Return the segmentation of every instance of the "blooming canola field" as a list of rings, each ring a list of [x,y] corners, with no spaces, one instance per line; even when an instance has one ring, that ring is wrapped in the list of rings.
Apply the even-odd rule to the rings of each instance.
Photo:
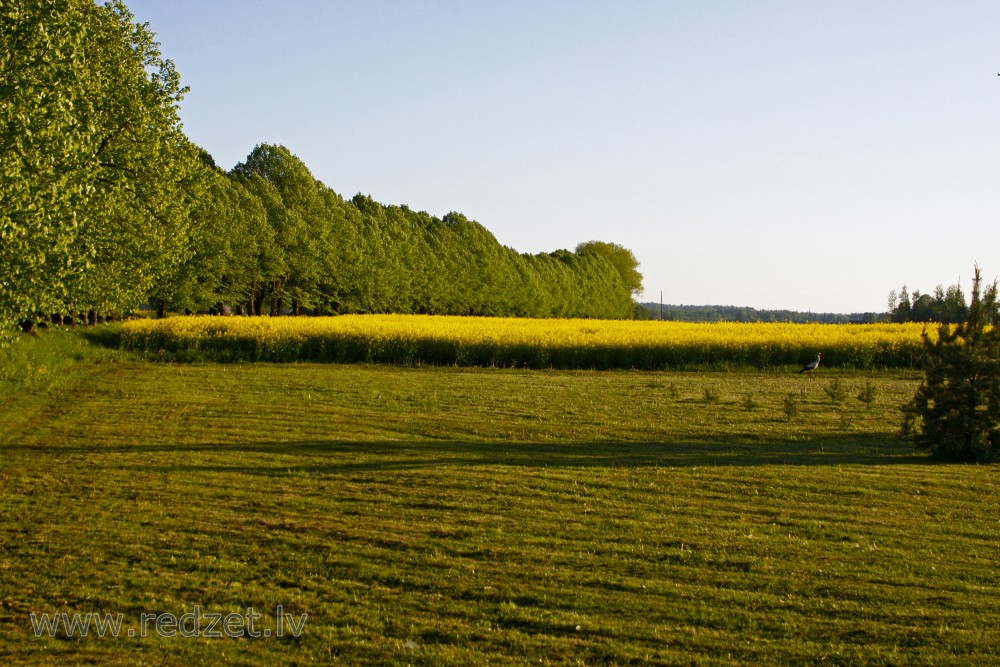
[[[805,364],[822,352],[825,366],[864,369],[913,367],[921,353],[924,328],[933,335],[937,327],[920,324],[685,323],[680,322],[497,318],[417,315],[372,315],[323,317],[239,317],[193,316],[132,320],[123,325],[122,344],[127,349],[150,352],[167,359],[233,362],[317,362],[457,365],[531,368],[681,370],[685,369],[774,368]]]

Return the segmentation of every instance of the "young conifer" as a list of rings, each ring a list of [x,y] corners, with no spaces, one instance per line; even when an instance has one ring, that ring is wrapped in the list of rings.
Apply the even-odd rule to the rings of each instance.
[[[964,323],[939,325],[937,341],[932,341],[925,330],[924,343],[926,355],[924,367],[925,376],[913,399],[904,409],[904,431],[912,435],[916,447],[941,460],[982,462],[1000,459],[1000,334],[996,326],[998,320],[997,281],[982,291],[980,268],[976,266],[968,315]]]

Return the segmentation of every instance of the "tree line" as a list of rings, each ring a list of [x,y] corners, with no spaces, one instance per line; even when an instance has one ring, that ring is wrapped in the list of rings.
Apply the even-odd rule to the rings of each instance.
[[[955,323],[964,322],[968,316],[969,310],[964,292],[958,283],[945,288],[941,285],[937,286],[932,294],[922,294],[918,289],[910,294],[906,285],[902,286],[901,290],[890,292],[888,299],[888,315],[892,322],[926,322]]]
[[[228,173],[215,166],[210,156],[203,154],[208,186],[191,211],[193,252],[169,272],[150,294],[161,309],[204,311],[230,304],[241,314],[419,313],[494,316],[623,318],[632,315],[631,289],[614,263],[615,257],[633,255],[619,246],[595,242],[580,245],[574,253],[563,249],[552,253],[523,254],[501,244],[481,225],[454,211],[440,218],[402,206],[385,205],[361,194],[347,200],[314,178],[304,163],[283,146],[261,144]]]
[[[633,253],[615,244],[592,242],[550,253],[524,254],[500,244],[483,226],[456,212],[440,218],[402,206],[382,205],[366,195],[345,199],[314,178],[305,165],[286,148],[262,143],[228,173],[183,134],[177,109],[187,91],[171,61],[163,57],[148,25],[138,23],[120,0],[98,5],[91,0],[14,0],[0,16],[0,332],[41,317],[86,314],[89,319],[128,311],[150,299],[163,309],[200,311],[228,307],[243,314],[374,312],[621,318],[632,316],[632,295],[642,289]]]
[[[648,313],[649,319],[661,319],[665,321],[700,322],[776,322],[841,324],[850,323],[872,323],[884,319],[881,313],[857,313],[849,314],[804,312],[800,311],[756,309],[749,307],[710,305],[675,305],[646,302],[640,304]]]
[[[818,313],[784,310],[764,310],[747,307],[710,305],[677,305],[646,302],[637,305],[647,312],[649,318],[670,321],[701,322],[776,322],[823,323],[930,322],[953,324],[964,322],[968,319],[970,308],[960,283],[946,287],[938,285],[932,293],[921,293],[918,289],[911,293],[905,284],[900,290],[893,290],[888,294],[888,311],[880,313],[870,312],[845,314],[833,313]],[[992,323],[995,316],[991,313],[987,316]]]

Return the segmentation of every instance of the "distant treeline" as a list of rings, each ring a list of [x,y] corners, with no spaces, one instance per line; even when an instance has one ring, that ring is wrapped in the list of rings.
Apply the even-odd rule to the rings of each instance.
[[[690,305],[662,305],[662,319],[661,317],[661,304],[652,302],[639,304],[649,312],[651,319],[661,319],[668,321],[699,322],[779,322],[802,323],[872,323],[886,320],[885,315],[876,313],[859,313],[849,314],[804,312],[787,310],[761,310],[748,307],[705,305],[700,306]]]

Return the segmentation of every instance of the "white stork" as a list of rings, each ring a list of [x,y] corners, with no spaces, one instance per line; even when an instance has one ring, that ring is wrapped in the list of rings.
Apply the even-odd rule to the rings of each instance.
[[[809,363],[801,369],[800,373],[809,373],[815,370],[820,366],[822,355],[822,353],[818,353],[816,360]]]

